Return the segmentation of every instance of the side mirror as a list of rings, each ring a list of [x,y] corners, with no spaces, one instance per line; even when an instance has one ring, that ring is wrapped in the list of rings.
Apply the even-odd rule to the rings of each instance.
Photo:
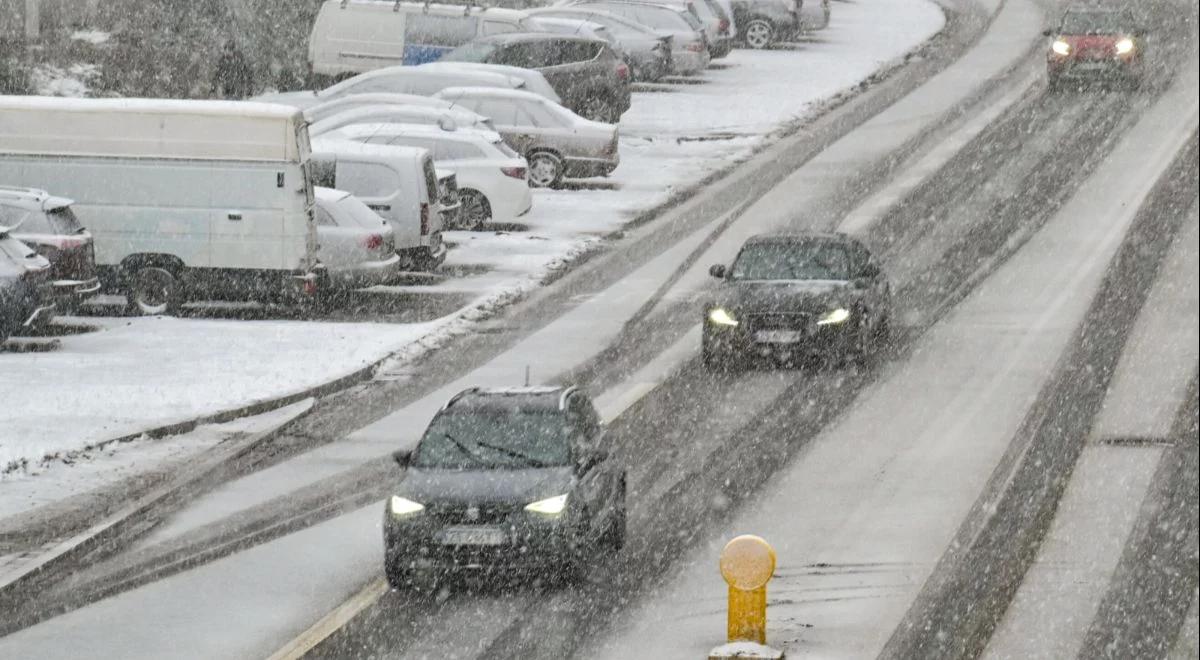
[[[407,468],[410,461],[411,453],[407,450],[398,450],[392,453],[393,460],[400,468]]]
[[[1042,35],[1048,37],[1053,36],[1055,32],[1052,28],[1047,28],[1042,31]]]
[[[724,279],[727,273],[726,266],[722,264],[715,264],[710,267],[709,272],[710,276],[720,279]]]

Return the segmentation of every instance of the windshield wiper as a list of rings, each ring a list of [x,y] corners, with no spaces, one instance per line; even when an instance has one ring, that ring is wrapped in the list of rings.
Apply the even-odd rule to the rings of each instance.
[[[526,464],[532,467],[542,468],[549,467],[549,464],[533,457],[514,450],[480,441],[476,441],[477,445],[499,452],[526,462]]]
[[[448,433],[443,432],[442,435],[453,443],[459,450],[462,453],[479,465],[487,466],[490,465],[468,447],[467,445]]]

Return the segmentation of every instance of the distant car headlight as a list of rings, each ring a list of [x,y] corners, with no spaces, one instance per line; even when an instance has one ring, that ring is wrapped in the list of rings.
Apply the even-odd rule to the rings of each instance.
[[[1051,47],[1054,53],[1064,56],[1069,55],[1071,50],[1070,44],[1061,39],[1058,39],[1053,42]]]
[[[708,318],[710,322],[718,325],[729,326],[739,326],[739,321],[723,308],[715,308],[709,312]]]
[[[848,309],[842,308],[837,308],[826,313],[819,318],[817,322],[818,326],[841,324],[850,318],[851,313]]]
[[[561,514],[565,507],[568,498],[568,494],[564,494],[534,502],[527,505],[524,510],[545,515],[556,515]]]
[[[1135,47],[1133,40],[1129,38],[1123,38],[1117,42],[1115,47],[1117,53],[1122,55],[1127,54],[1133,51]]]
[[[406,516],[418,513],[425,509],[424,505],[420,503],[395,495],[391,497],[389,508],[392,514],[396,516]]]

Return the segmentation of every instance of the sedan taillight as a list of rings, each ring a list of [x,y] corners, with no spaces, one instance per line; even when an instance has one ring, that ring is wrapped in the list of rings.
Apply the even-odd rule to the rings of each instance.
[[[616,69],[617,78],[623,81],[628,81],[630,76],[630,70],[627,64],[623,62],[618,62]]]
[[[730,26],[730,23],[728,19],[723,18],[719,20],[718,29],[718,33],[724,33],[728,31]]]
[[[384,242],[383,236],[379,234],[369,234],[364,241],[364,247],[373,250],[380,248]]]
[[[526,167],[502,167],[500,169],[503,174],[509,177],[522,180],[526,179]]]
[[[686,49],[691,52],[704,52],[706,49],[703,43],[699,42],[694,42],[687,45]]]

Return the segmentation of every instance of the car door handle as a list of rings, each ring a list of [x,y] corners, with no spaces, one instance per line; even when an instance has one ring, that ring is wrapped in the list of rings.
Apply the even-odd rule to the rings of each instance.
[[[390,211],[392,206],[384,204],[382,205],[377,204],[375,205],[368,205],[369,208],[375,211]]]
[[[240,211],[231,211],[227,213],[227,219],[231,221],[241,221],[244,217]]]

